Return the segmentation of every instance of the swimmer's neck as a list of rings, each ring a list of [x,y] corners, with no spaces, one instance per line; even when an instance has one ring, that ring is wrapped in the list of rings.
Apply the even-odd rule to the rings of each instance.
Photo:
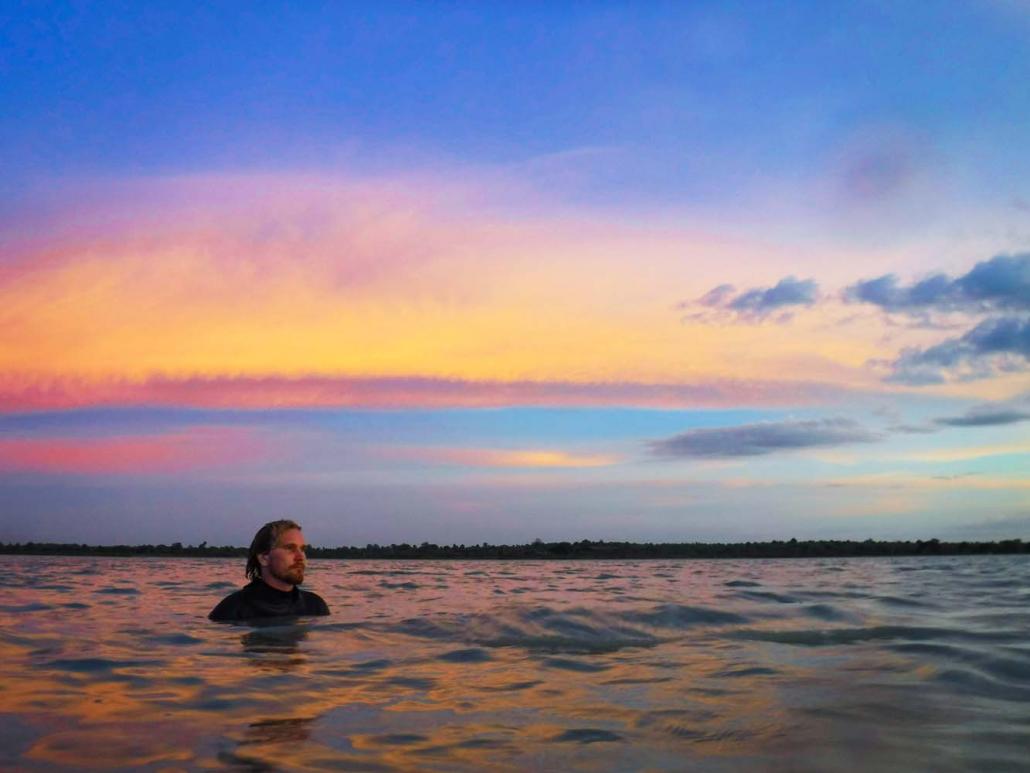
[[[264,583],[270,587],[283,592],[290,592],[294,589],[295,585],[287,583],[272,576],[267,571],[262,571],[260,579]]]

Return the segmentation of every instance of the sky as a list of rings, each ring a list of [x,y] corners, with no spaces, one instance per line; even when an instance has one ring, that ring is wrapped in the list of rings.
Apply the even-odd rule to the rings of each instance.
[[[315,545],[521,543],[542,540],[733,541],[781,539],[1030,539],[1030,88],[1030,6],[1019,0],[863,2],[280,3],[8,2],[0,11],[0,542],[247,544],[262,522],[289,516]]]

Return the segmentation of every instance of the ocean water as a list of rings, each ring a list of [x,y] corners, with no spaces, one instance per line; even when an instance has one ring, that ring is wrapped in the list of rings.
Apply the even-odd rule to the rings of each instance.
[[[795,560],[517,562],[313,561],[306,586],[326,597],[334,615],[254,627],[210,623],[205,615],[223,595],[242,584],[243,560],[0,557],[6,588],[0,614],[0,769],[264,770],[367,770],[1018,771],[1030,771],[1030,559],[1017,556]]]

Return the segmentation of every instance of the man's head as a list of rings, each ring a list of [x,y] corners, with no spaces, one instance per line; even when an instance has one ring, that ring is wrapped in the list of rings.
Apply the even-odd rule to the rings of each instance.
[[[256,534],[250,547],[245,576],[252,580],[261,579],[268,585],[284,590],[289,590],[292,586],[302,584],[304,577],[306,544],[299,524],[291,520],[284,519],[265,524]]]

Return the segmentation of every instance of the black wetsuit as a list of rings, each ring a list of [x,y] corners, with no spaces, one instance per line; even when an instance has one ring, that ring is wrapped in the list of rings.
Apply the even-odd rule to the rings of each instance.
[[[308,615],[329,615],[330,611],[324,600],[313,592],[300,590],[296,585],[288,592],[278,590],[257,579],[241,589],[227,596],[209,613],[209,619],[217,621],[235,621],[259,618]]]

